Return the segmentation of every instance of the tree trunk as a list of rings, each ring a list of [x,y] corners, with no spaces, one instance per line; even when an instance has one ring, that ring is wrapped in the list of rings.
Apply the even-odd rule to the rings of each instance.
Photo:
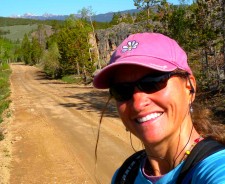
[[[149,2],[147,2],[147,17],[149,22],[150,20],[149,21],[150,18],[150,9]]]
[[[86,84],[87,78],[87,74],[85,66],[83,68],[83,73],[82,71],[83,75],[83,80]]]
[[[79,77],[80,75],[80,71],[79,62],[77,60],[76,62],[77,68],[76,66],[77,69],[77,73]]]
[[[209,68],[208,57],[206,49],[204,51],[205,61],[205,65],[203,69],[205,71],[206,69],[206,72],[205,72],[208,79],[209,75]]]

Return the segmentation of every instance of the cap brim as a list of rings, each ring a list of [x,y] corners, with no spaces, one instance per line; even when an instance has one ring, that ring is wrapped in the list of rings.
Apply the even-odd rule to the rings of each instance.
[[[132,58],[124,58],[121,60],[111,64],[105,67],[101,70],[95,75],[93,83],[94,87],[98,88],[99,89],[105,89],[110,87],[110,83],[115,76],[115,72],[117,68],[123,65],[131,65],[142,66],[147,68],[156,70],[161,71],[167,72],[175,70],[178,67],[172,64],[167,61],[161,59],[143,56],[132,56]]]

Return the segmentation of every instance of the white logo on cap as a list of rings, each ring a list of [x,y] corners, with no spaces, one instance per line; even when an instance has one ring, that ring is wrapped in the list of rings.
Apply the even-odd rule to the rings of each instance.
[[[136,49],[139,43],[134,40],[135,41],[129,41],[126,43],[128,44],[122,47],[122,51],[123,53],[127,51],[131,51],[132,49]]]

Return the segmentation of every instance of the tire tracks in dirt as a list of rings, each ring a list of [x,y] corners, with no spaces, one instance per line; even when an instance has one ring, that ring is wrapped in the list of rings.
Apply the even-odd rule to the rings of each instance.
[[[94,150],[100,113],[100,109],[103,107],[107,97],[104,92],[95,90],[91,87],[79,86],[46,79],[43,73],[38,69],[34,67],[21,64],[11,64],[13,72],[11,78],[12,94],[11,96],[12,100],[13,120],[10,127],[13,137],[17,137],[16,141],[12,144],[12,161],[10,175],[10,184],[27,183],[75,183],[80,184],[85,183],[89,184],[96,183],[94,175]],[[129,136],[116,114],[115,108],[111,105],[107,112],[103,121],[98,148],[98,161],[97,176],[101,183],[110,183],[111,177],[115,170],[129,154],[133,152],[129,143]]]

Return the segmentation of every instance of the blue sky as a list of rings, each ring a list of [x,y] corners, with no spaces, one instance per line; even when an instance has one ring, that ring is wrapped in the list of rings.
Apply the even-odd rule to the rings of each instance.
[[[75,14],[84,7],[86,8],[88,7],[92,7],[93,13],[98,14],[110,12],[115,12],[119,11],[132,9],[136,9],[136,8],[133,4],[133,0],[78,0],[0,0],[0,16],[6,17],[14,15],[22,15],[26,13],[31,13],[37,15],[42,15],[46,13],[60,15],[64,15]],[[175,4],[179,4],[179,0],[168,0],[168,2]]]

